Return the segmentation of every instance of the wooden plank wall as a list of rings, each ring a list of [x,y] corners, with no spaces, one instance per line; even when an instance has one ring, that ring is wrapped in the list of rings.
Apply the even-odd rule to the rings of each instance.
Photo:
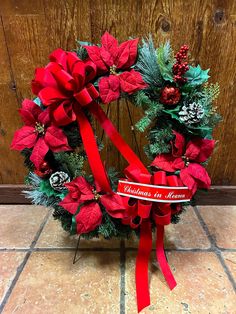
[[[236,185],[235,157],[236,153],[235,93],[236,41],[236,1],[230,0],[123,0],[0,0],[0,13],[1,17],[0,26],[0,183],[9,184],[22,183],[25,172],[19,153],[10,151],[9,146],[15,129],[22,125],[16,111],[24,97],[31,97],[30,88],[30,82],[33,76],[35,67],[43,66],[47,61],[48,54],[55,48],[73,49],[77,38],[97,42],[104,31],[108,30],[121,41],[130,36],[140,36],[152,33],[157,44],[170,38],[176,51],[184,42],[191,46],[191,57],[196,63],[200,62],[203,68],[211,68],[211,78],[213,82],[218,81],[221,86],[221,94],[217,103],[220,112],[225,119],[214,135],[219,141],[218,147],[208,167],[209,171],[213,178],[213,183],[219,185]],[[126,104],[121,102],[112,104],[109,109],[109,116],[115,123],[130,145],[137,150],[130,126]],[[107,140],[103,155],[107,160],[108,165],[117,165],[121,169],[126,164]],[[130,105],[131,116],[135,123],[142,113],[135,112]],[[137,135],[139,147],[145,143],[145,137]]]

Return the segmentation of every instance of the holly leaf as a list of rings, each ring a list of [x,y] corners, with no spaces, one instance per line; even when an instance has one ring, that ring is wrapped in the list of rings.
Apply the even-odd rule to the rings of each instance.
[[[124,42],[119,46],[118,51],[117,59],[115,63],[118,69],[122,69],[129,68],[135,63],[137,56],[137,51],[138,43],[139,39],[137,37],[136,39],[130,40]]]
[[[125,207],[121,196],[117,194],[112,194],[114,195],[102,195],[100,199],[100,200],[102,204],[106,209],[109,215],[115,218],[124,218],[125,211]]]
[[[110,75],[109,77],[104,77],[99,80],[99,87],[100,97],[103,103],[106,104],[111,102],[119,98],[120,94],[120,82],[118,77],[114,75]]]
[[[11,149],[19,150],[20,151],[26,148],[32,148],[35,144],[37,139],[37,135],[34,128],[30,126],[23,126],[23,127],[15,132],[11,145]]]
[[[68,151],[73,149],[69,146],[66,135],[63,133],[62,129],[59,129],[58,127],[51,125],[53,126],[48,127],[46,131],[45,137],[45,141],[50,148],[53,152]]]
[[[187,84],[193,86],[197,86],[202,84],[206,82],[210,76],[208,75],[209,69],[207,70],[202,70],[199,64],[197,67],[194,67],[190,66],[188,71],[186,72],[184,76],[187,80]]]
[[[44,138],[39,138],[37,141],[37,142],[33,149],[32,153],[30,157],[30,159],[34,164],[36,168],[40,168],[41,165],[44,160],[45,155],[46,155],[49,150],[49,148],[47,144],[45,142]]]
[[[93,230],[102,223],[102,213],[99,206],[96,202],[91,202],[91,203],[84,205],[81,207],[79,212],[76,216],[77,228],[77,233],[80,234],[87,233]]]
[[[120,81],[121,90],[126,93],[130,94],[134,93],[139,90],[146,88],[148,85],[144,82],[142,77],[140,73],[132,69],[132,70],[128,72],[129,71],[124,72],[119,75]]]

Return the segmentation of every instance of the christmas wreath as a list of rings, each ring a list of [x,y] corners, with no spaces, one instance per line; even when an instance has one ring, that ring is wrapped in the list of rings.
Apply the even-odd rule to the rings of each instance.
[[[32,93],[37,96],[33,100],[25,99],[19,112],[24,123],[23,127],[15,132],[11,147],[24,155],[26,166],[30,169],[26,181],[32,188],[25,194],[34,203],[54,208],[54,217],[61,221],[63,228],[73,234],[77,234],[87,238],[102,236],[108,239],[115,237],[128,237],[134,232],[140,237],[139,248],[136,263],[136,284],[138,311],[150,304],[148,285],[148,261],[152,246],[152,233],[156,231],[156,253],[160,268],[170,288],[174,288],[176,284],[165,256],[163,247],[164,225],[178,222],[180,214],[192,198],[198,189],[209,189],[211,181],[205,167],[215,145],[212,135],[213,128],[220,119],[212,105],[219,92],[219,84],[208,84],[208,70],[202,70],[200,66],[192,66],[188,60],[188,46],[183,45],[174,57],[169,41],[156,48],[151,37],[139,43],[138,39],[131,39],[119,44],[115,38],[107,32],[101,37],[101,44],[96,45],[86,42],[79,42],[79,48],[71,53],[58,48],[50,54],[48,64],[43,68],[37,68],[32,83]],[[102,109],[101,104],[107,105],[120,98],[124,98],[143,111],[143,117],[136,124],[136,129],[140,132],[146,131],[147,145],[143,148],[151,163],[146,167],[124,140]],[[120,175],[115,168],[106,169],[100,155],[103,145],[96,135],[93,120],[96,119],[117,149],[129,164]],[[87,161],[91,170],[89,174],[84,167]]]

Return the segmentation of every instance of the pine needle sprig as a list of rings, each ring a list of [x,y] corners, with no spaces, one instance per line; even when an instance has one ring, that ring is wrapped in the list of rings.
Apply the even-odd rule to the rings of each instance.
[[[135,66],[135,69],[141,73],[144,81],[148,84],[151,85],[157,86],[161,86],[163,81],[159,67],[157,61],[156,49],[155,49],[152,37],[150,35],[149,38],[145,40],[144,38],[142,42],[142,47],[139,48],[138,60]]]

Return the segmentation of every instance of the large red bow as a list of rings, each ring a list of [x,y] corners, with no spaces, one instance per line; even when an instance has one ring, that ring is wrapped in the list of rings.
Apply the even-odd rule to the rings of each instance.
[[[103,190],[111,194],[113,193],[103,164],[101,160],[93,131],[91,126],[87,118],[82,109],[83,106],[93,105],[95,100],[99,95],[95,87],[89,83],[96,75],[96,66],[92,61],[84,62],[79,59],[75,53],[71,52],[66,52],[61,49],[57,49],[49,56],[50,62],[45,68],[41,68],[36,70],[35,78],[32,82],[32,90],[40,99],[44,106],[48,106],[55,123],[62,126],[77,120],[80,129],[80,133],[92,172],[96,180]]]
[[[125,219],[123,219],[123,223],[128,224],[133,228],[140,226],[140,239],[137,258],[136,261],[136,288],[138,311],[140,311],[150,304],[149,284],[148,277],[148,263],[152,247],[152,241],[151,218],[153,218],[153,220],[156,225],[157,234],[156,235],[156,256],[163,274],[171,290],[176,286],[176,282],[172,274],[165,255],[164,248],[164,226],[170,224],[172,211],[171,204],[167,203],[161,203],[139,200],[135,201],[134,199],[125,196],[124,201],[127,211],[127,215]],[[165,171],[158,171],[152,176],[146,173],[142,173],[140,169],[133,165],[130,165],[125,169],[125,173],[128,180],[147,184],[164,185],[176,187],[177,186],[183,186],[181,181],[176,175],[166,176]],[[178,210],[179,205],[176,205],[175,211]],[[138,217],[138,222],[136,221]]]

